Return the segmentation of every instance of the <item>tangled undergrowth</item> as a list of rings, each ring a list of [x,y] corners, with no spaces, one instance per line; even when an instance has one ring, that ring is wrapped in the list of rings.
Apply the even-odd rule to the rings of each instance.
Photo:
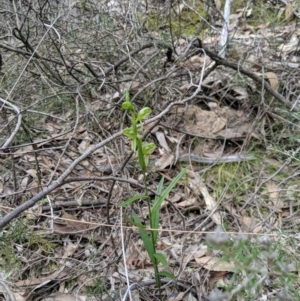
[[[172,300],[299,300],[298,256],[299,206],[299,39],[299,3],[237,1],[232,5],[225,59],[218,55],[224,2],[184,1],[130,1],[120,3],[109,1],[58,2],[46,0],[31,4],[14,1],[2,1],[1,17],[3,22],[0,41],[1,55],[0,99],[1,105],[0,165],[1,231],[0,247],[1,297],[6,300],[41,300],[47,296],[58,299],[83,300]]]

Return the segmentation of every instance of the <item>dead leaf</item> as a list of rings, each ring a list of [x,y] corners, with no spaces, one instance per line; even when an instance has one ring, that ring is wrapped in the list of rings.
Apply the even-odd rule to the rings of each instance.
[[[219,271],[211,271],[210,274],[208,285],[209,289],[212,290],[215,286],[215,284],[217,281],[219,285],[221,281],[222,282],[224,282],[223,280],[225,275],[229,272]],[[225,287],[225,284],[224,285]]]
[[[246,89],[246,88],[241,87],[237,86],[235,86],[231,88],[235,95],[234,95],[236,99],[240,100],[241,101],[248,101],[249,99],[249,95]]]
[[[277,76],[274,72],[266,72],[265,74],[267,77],[270,83],[271,87],[275,90],[277,90],[279,83]]]
[[[199,174],[188,171],[187,172],[188,176],[189,175],[190,186],[191,185],[195,192],[197,191],[202,194],[206,205],[206,207],[209,212],[213,212],[211,215],[212,220],[218,225],[222,224],[221,223],[221,216],[217,209],[218,206],[215,200],[210,195],[208,191]]]
[[[291,38],[288,43],[284,43],[279,46],[278,49],[279,52],[278,55],[281,55],[280,51],[281,52],[289,53],[296,50],[298,46],[299,40],[297,36],[298,35],[293,34]]]
[[[185,6],[184,4],[180,4],[176,10],[176,12],[179,16],[183,10],[184,10]]]
[[[25,280],[18,281],[13,284],[17,286],[17,287],[38,285],[37,286],[48,283],[50,281],[56,279],[62,279],[67,276],[68,276],[68,272],[64,272],[65,266],[63,265],[62,264],[58,270],[44,277],[37,278],[33,277],[34,278],[29,278]]]
[[[164,133],[160,132],[162,131],[157,131],[155,134],[158,141],[161,147],[165,149],[168,152],[172,151],[171,150],[169,147],[165,137]]]
[[[36,220],[36,218],[40,216],[42,213],[42,208],[43,206],[40,201],[39,203],[36,204],[32,207],[27,210],[26,211],[26,218],[29,219]]]
[[[253,133],[252,124],[247,123],[234,127],[229,127],[225,129],[218,132],[216,136],[228,139],[235,139],[251,136],[259,140],[260,140],[259,135],[257,135],[254,131]]]
[[[52,167],[53,167],[53,165],[49,159],[48,160],[47,156],[43,155],[41,157],[45,167],[49,169]]]
[[[90,138],[86,137],[88,138],[84,138],[81,142],[78,147],[78,149],[80,152],[81,153],[85,153],[83,152],[87,150],[86,149],[90,146],[91,141]]]
[[[15,294],[14,292],[14,296],[16,300],[17,301],[26,301],[25,292],[16,292]]]
[[[202,267],[210,271],[217,271],[234,272],[235,270],[235,264],[224,261],[217,257],[204,256],[206,257],[196,258],[195,257],[195,261]]]
[[[78,231],[81,231],[87,229],[87,225],[83,222],[79,221],[77,218],[72,215],[67,213],[64,210],[63,213],[62,217],[65,221],[68,227],[70,227]]]
[[[23,178],[21,182],[20,187],[24,189],[27,187],[29,181],[29,177],[27,176],[23,177]]]
[[[175,158],[174,155],[166,153],[167,154],[163,154],[160,158],[155,161],[155,168],[156,166],[158,170],[162,170],[169,166],[171,166],[174,162]]]
[[[291,2],[287,3],[287,4],[285,8],[285,17],[284,21],[288,22],[292,20],[294,15],[293,10],[293,6],[292,2]]]
[[[195,198],[192,198],[188,199],[174,205],[178,208],[183,208],[190,207],[196,204],[197,203],[197,199]]]
[[[193,254],[194,259],[204,257],[207,252],[207,250],[205,249],[202,249],[195,251]]]
[[[133,81],[133,82],[126,83],[125,85],[125,89],[128,90],[129,90],[130,93],[136,93],[139,89],[140,87],[141,89],[141,83],[137,81]]]
[[[249,233],[249,232],[254,233],[258,233],[261,231],[262,227],[262,225],[258,223],[260,222],[254,217],[243,216],[239,217],[238,218],[238,219],[240,223],[242,232]]]
[[[180,91],[185,92],[189,90],[192,86],[192,84],[190,83],[186,83],[181,86],[179,88]]]
[[[37,173],[36,169],[29,169],[25,171],[34,178],[37,178]]]
[[[76,294],[76,295],[65,293],[57,292],[50,295],[43,299],[40,300],[45,301],[85,301],[87,300],[87,296],[85,295],[80,295]]]
[[[183,114],[184,120],[180,127],[187,132],[203,136],[216,138],[224,135],[224,137],[237,138],[247,136],[252,131],[252,121],[250,124],[249,118],[246,114],[246,112],[234,110],[228,107],[219,107],[212,111],[205,110],[195,105],[188,105],[187,108],[178,107],[175,114]],[[245,100],[249,95],[243,90],[235,89],[236,99]],[[173,120],[177,124],[177,118]],[[241,134],[242,129],[245,133]],[[224,134],[220,133],[224,130]],[[233,130],[227,130],[231,128]]]
[[[69,241],[65,246],[64,244],[63,250],[64,250],[63,254],[63,258],[71,257],[74,253],[76,250],[78,246],[77,244],[73,244],[73,243]]]
[[[172,293],[172,295],[166,300],[171,301],[179,301],[183,300],[183,298],[185,294],[185,292],[182,292],[178,293]]]
[[[225,119],[221,118],[218,117],[212,125],[212,133],[214,134],[218,132],[224,128],[227,123],[227,121]]]
[[[214,0],[215,5],[216,9],[220,11],[221,7],[221,1],[219,0]]]
[[[274,201],[278,199],[279,193],[279,189],[275,183],[276,182],[270,181],[268,183],[267,181],[266,187],[269,193],[269,198]]]

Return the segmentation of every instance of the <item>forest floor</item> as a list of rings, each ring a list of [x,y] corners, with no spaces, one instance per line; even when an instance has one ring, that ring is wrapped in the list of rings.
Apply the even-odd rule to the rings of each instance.
[[[251,1],[245,6],[236,1],[231,12],[225,58],[220,57],[218,48],[223,21],[221,17],[224,2],[214,1],[214,6],[197,5],[192,2],[173,3],[172,9],[155,1],[142,13],[146,6],[123,6],[111,1],[104,11],[102,6],[93,1],[84,1],[79,5],[56,4],[46,1],[44,6],[11,6],[6,2],[2,17],[12,30],[10,34],[0,38],[1,56],[1,103],[0,196],[1,200],[0,281],[0,299],[5,300],[173,300],[300,300],[299,281],[299,152],[300,38],[299,15],[296,8],[300,1],[271,3]],[[142,233],[151,238],[151,207],[160,199],[154,248],[163,257],[157,263],[162,275],[160,289],[155,277],[154,264]],[[138,154],[135,150],[134,121],[144,112],[151,113],[138,121],[138,136],[145,145],[156,147],[148,153]],[[125,101],[133,106],[132,111],[124,111]],[[165,194],[161,191],[171,184],[175,185]],[[185,167],[186,171],[180,179],[176,177]],[[53,25],[40,24],[52,19]],[[130,199],[125,207],[119,205]]]

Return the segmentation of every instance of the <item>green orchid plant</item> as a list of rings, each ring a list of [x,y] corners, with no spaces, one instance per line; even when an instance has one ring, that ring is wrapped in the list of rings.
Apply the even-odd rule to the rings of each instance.
[[[143,135],[143,122],[152,112],[151,108],[147,107],[142,108],[137,114],[134,106],[130,99],[129,91],[126,91],[125,96],[125,101],[122,105],[122,109],[127,110],[131,117],[131,127],[124,129],[123,134],[131,140],[131,147],[134,152],[137,153],[138,163],[142,170],[144,180],[145,194],[133,196],[133,197],[121,203],[120,207],[128,206],[128,205],[140,200],[146,200],[148,208],[149,225],[148,227],[143,224],[134,210],[132,210],[132,219],[127,220],[132,224],[138,227],[140,235],[151,262],[153,265],[157,288],[161,288],[161,277],[167,277],[171,279],[175,279],[174,274],[166,270],[159,270],[159,264],[161,263],[164,267],[168,267],[168,262],[164,254],[157,252],[156,245],[158,237],[158,230],[161,205],[168,196],[171,191],[178,182],[185,174],[188,167],[182,170],[169,184],[164,190],[164,178],[162,177],[158,185],[156,194],[153,203],[149,195],[147,185],[147,169],[149,162],[150,154],[154,151],[156,147],[154,143],[143,142],[142,133]]]

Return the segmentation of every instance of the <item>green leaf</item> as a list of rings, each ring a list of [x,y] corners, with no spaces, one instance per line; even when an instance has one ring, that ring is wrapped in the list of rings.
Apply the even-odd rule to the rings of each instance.
[[[151,228],[154,229],[158,229],[159,222],[160,208],[159,206],[159,209],[154,212],[152,212],[151,217]],[[164,177],[162,177],[158,185],[156,194],[154,202],[154,204],[159,201],[162,190],[163,189]],[[156,243],[158,234],[158,231],[153,231],[153,237],[154,243]]]
[[[166,266],[164,267],[168,266],[168,263],[166,257],[161,253],[155,253],[154,256],[157,260],[163,264],[163,266]]]
[[[136,139],[133,139],[131,143],[131,149],[135,152],[136,152],[137,144],[136,143]]]
[[[135,139],[136,135],[136,134],[133,128],[131,127],[129,128],[125,128],[122,133],[127,137],[131,139]]]
[[[144,156],[145,166],[147,167],[149,164],[149,156],[145,155]]]
[[[139,226],[139,231],[146,250],[149,256],[152,263],[155,264],[154,249],[154,247],[151,241],[150,237],[147,232],[147,231],[140,227]],[[132,216],[134,220],[134,222],[142,224],[139,218],[133,210],[132,212]]]
[[[172,181],[168,186],[162,193],[159,198],[159,199],[153,206],[151,210],[151,216],[158,210],[160,209],[161,204],[166,198],[173,188],[184,174],[186,173],[186,170],[190,167],[188,166],[182,170]]]
[[[144,156],[142,148],[142,142],[141,138],[137,137],[136,141],[137,143],[138,156],[138,160],[139,164],[142,169],[143,172],[146,172],[146,165]]]
[[[142,108],[138,113],[137,116],[137,121],[141,121],[145,119],[146,117],[150,115],[152,111],[151,108],[147,107]]]
[[[164,270],[165,271],[161,271],[160,270],[159,275],[162,276],[166,277],[172,280],[175,280],[176,278],[174,274]]]
[[[147,195],[137,195],[135,196],[134,196],[128,199],[120,204],[119,203],[119,207],[123,207],[134,202],[138,200],[147,199],[151,198]]]
[[[152,153],[155,150],[156,146],[154,143],[145,143],[143,146],[143,153],[144,155],[148,155]]]
[[[123,110],[134,111],[134,107],[132,103],[130,101],[126,101],[122,103],[122,108]]]
[[[125,100],[126,102],[130,102],[130,95],[129,90],[125,90]]]
[[[126,222],[127,222],[137,227],[142,229],[147,227],[141,223],[139,223],[127,218],[125,218]]]

